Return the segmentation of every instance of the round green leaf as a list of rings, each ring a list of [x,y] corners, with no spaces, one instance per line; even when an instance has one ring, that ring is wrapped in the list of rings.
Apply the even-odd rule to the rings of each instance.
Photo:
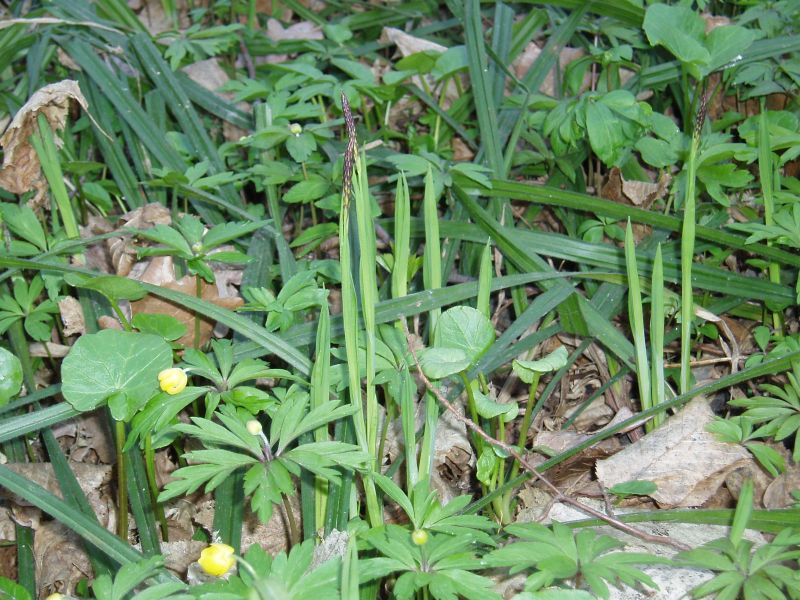
[[[188,332],[187,327],[183,323],[173,316],[164,314],[137,313],[133,317],[131,322],[134,327],[144,333],[157,335],[168,341],[174,341],[180,338]]]
[[[22,385],[22,368],[19,359],[13,354],[0,346],[0,405],[4,405],[12,398],[18,394]]]
[[[473,396],[477,412],[482,418],[491,419],[503,415],[505,422],[510,422],[514,420],[518,414],[519,408],[515,402],[504,403],[500,403],[492,399],[477,388],[477,384],[473,384]]]
[[[456,306],[443,313],[437,326],[436,346],[443,348],[453,348],[462,350],[470,365],[474,364],[489,348],[495,339],[495,332],[490,320],[481,312],[474,308],[466,306]]]
[[[286,148],[294,160],[299,163],[307,161],[313,151],[316,149],[317,145],[313,135],[307,132],[303,132],[299,134],[290,136],[286,141]]]
[[[531,361],[526,361],[514,360],[512,364],[514,371],[524,383],[531,384],[534,378],[535,373],[541,374],[558,370],[566,365],[568,357],[568,353],[565,347],[561,346],[546,356],[540,359]]]
[[[455,348],[438,348],[429,348],[420,353],[420,366],[427,377],[434,380],[443,378],[460,372],[469,367],[470,362],[463,350]]]
[[[78,273],[66,273],[64,279],[67,283],[72,286],[96,291],[112,301],[127,300],[135,301],[144,297],[147,293],[141,283],[130,278],[112,275],[98,276],[94,276]]]
[[[157,373],[172,366],[172,355],[170,347],[165,340],[154,335],[110,330],[105,330],[98,333],[84,335],[76,342],[62,364],[62,392],[65,398],[76,410],[85,411],[92,410],[113,396],[112,416],[118,420],[128,420],[158,389]],[[124,394],[124,402],[120,396]]]

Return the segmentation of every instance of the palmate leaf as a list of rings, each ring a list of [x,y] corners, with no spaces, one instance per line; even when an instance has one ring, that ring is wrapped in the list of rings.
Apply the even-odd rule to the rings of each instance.
[[[534,589],[561,579],[570,579],[578,576],[582,577],[597,597],[609,598],[608,584],[620,580],[631,586],[642,583],[652,587],[657,587],[650,577],[631,564],[651,564],[668,562],[662,558],[638,553],[608,552],[623,545],[619,540],[587,530],[580,531],[577,535],[569,528],[559,523],[553,523],[552,529],[536,523],[509,525],[508,532],[524,540],[509,544],[487,555],[486,562],[490,566],[509,567],[512,574],[530,568],[536,569],[528,579],[527,586]]]
[[[244,479],[244,490],[246,495],[250,495],[252,508],[262,522],[266,523],[271,517],[274,504],[280,504],[282,500],[282,495],[294,495],[294,486],[291,478],[292,474],[287,468],[286,463],[280,458],[267,463],[254,465],[246,473]]]
[[[357,446],[340,442],[329,441],[304,444],[286,452],[282,455],[284,460],[293,462],[301,467],[335,483],[339,483],[339,473],[332,468],[336,466],[344,467],[350,470],[363,470],[371,459],[369,453],[363,451]]]
[[[244,450],[253,454],[258,460],[262,457],[256,438],[245,431],[246,437],[238,435],[227,428],[210,420],[199,417],[191,417],[193,424],[176,424],[173,429],[195,437],[201,440],[204,444],[212,446],[230,446]],[[224,410],[229,407],[224,407],[220,410]]]
[[[343,406],[336,402],[328,402],[311,410],[308,414],[299,419],[295,420],[298,410],[294,410],[290,413],[291,418],[283,421],[278,431],[279,442],[276,454],[281,454],[288,445],[305,433],[312,431],[331,422],[350,415],[355,411],[355,407],[348,405]],[[306,394],[302,406],[302,410],[306,408],[309,398]],[[274,427],[271,431],[271,441],[273,441],[276,432]]]
[[[281,552],[272,559],[267,573],[259,569],[259,576],[254,582],[254,586],[259,592],[259,598],[279,598],[283,600],[319,600],[323,598],[339,598],[340,560],[337,558],[326,562],[310,570],[314,552],[314,540],[308,540],[302,544],[295,545],[289,553]]]
[[[201,485],[205,484],[205,491],[209,492],[213,490],[237,469],[258,461],[254,458],[240,453],[219,449],[212,450],[201,450],[190,452],[184,455],[187,459],[202,462],[178,469],[173,474],[173,480],[169,482],[159,496],[160,501],[168,500],[197,490]]]

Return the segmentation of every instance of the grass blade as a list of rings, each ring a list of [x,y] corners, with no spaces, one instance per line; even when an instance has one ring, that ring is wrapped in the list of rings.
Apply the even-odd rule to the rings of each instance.
[[[628,299],[629,318],[634,341],[636,369],[639,395],[642,411],[652,407],[651,399],[650,372],[647,355],[641,288],[636,262],[636,253],[630,220],[627,225],[625,239],[625,254],[628,284],[629,288]],[[648,431],[652,430],[652,425],[647,422],[646,427]]]

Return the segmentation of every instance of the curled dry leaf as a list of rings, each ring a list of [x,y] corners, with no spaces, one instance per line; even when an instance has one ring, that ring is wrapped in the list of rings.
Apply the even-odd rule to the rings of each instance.
[[[465,425],[448,411],[442,415],[436,429],[434,446],[433,467],[431,475],[432,488],[439,490],[441,502],[445,504],[455,497],[466,493],[470,490],[476,459],[468,439]]]
[[[64,325],[63,335],[67,337],[75,335],[81,335],[86,332],[84,316],[80,302],[72,296],[67,296],[58,302],[59,309],[61,318]]]
[[[421,52],[431,52],[442,53],[446,51],[447,47],[431,41],[414,36],[396,28],[390,27],[383,27],[379,42],[385,44],[392,44],[396,46],[400,54],[404,57]],[[394,126],[398,119],[400,114],[409,111],[415,113],[421,110],[421,105],[416,99],[404,97],[397,102],[391,109],[389,118],[390,124]],[[442,105],[444,109],[448,109],[459,96],[459,92],[455,82],[451,80],[447,85],[444,101]],[[423,89],[433,89],[436,85],[436,80],[430,75],[425,75],[426,81],[424,86],[420,76],[416,75],[411,79],[415,85]],[[462,79],[462,90],[467,86],[467,82]]]
[[[174,4],[179,22],[176,24],[170,16],[166,12],[164,7],[167,5],[159,0],[133,0],[128,4],[132,4],[131,9],[136,13],[151,35],[156,36],[159,34],[172,30],[177,27],[179,29],[185,29],[191,24],[188,13],[188,8],[186,0],[175,0]]]
[[[169,542],[161,542],[160,549],[164,557],[165,567],[181,576],[185,575],[191,564],[196,562],[200,556],[201,552],[208,544],[202,541],[197,541],[188,539],[175,541],[171,539]]]
[[[538,91],[551,96],[555,96],[555,80],[554,73],[556,68],[563,69],[570,63],[585,55],[585,51],[579,48],[565,47],[560,50],[557,65],[552,68],[548,73]],[[523,51],[511,64],[511,69],[518,78],[522,79],[542,52],[542,49],[537,43],[532,41],[526,47]],[[591,84],[591,74],[587,72],[582,83],[582,91],[589,88]]]
[[[700,506],[713,495],[731,471],[753,462],[749,452],[741,445],[722,442],[704,428],[714,417],[708,401],[702,397],[697,397],[660,427],[613,456],[597,462],[596,469],[598,478],[602,485],[607,488],[620,483],[636,480],[647,480],[656,484],[659,488],[650,496],[663,507],[693,507]]]
[[[73,592],[75,587],[78,582],[92,572],[92,568],[79,536],[58,521],[49,521],[41,524],[35,532],[33,553],[36,565],[36,581],[39,588],[39,597],[44,597],[55,592],[68,593]]]
[[[120,219],[120,226],[138,229],[145,229],[159,224],[168,225],[172,222],[169,210],[163,205],[157,202],[147,204],[123,215]],[[110,256],[110,260],[117,275],[128,276],[136,262],[136,251],[130,234],[123,234],[118,237],[109,238],[105,243]]]
[[[45,343],[36,342],[29,344],[29,352],[32,357],[45,358],[49,357],[56,358],[62,358],[66,356],[71,348],[71,346],[49,342]]]
[[[284,40],[320,40],[324,39],[321,27],[315,24],[305,21],[297,23],[285,28],[277,19],[271,18],[267,22],[266,34],[272,41],[276,42]]]
[[[619,168],[613,167],[609,173],[608,179],[601,191],[601,196],[619,203],[630,204],[647,208],[656,200],[664,197],[671,180],[669,174],[664,173],[657,183],[625,180]]]
[[[42,178],[40,161],[30,141],[31,136],[38,131],[37,119],[39,114],[44,115],[53,131],[64,129],[70,100],[76,100],[85,111],[89,106],[81,91],[76,80],[64,80],[44,87],[35,92],[16,114],[0,139],[0,144],[4,151],[3,165],[0,169],[0,186],[12,193],[22,194],[34,189],[37,193],[31,202],[36,205],[44,195],[47,183]],[[60,140],[56,136],[56,144],[60,145]]]
[[[422,38],[416,37],[399,29],[391,27],[384,27],[378,42],[395,44],[404,58],[415,53],[427,51],[443,52],[448,49],[442,45]]]
[[[258,517],[250,510],[249,501],[244,513],[241,546],[243,554],[251,544],[257,544],[272,555],[288,549],[289,535],[289,528],[285,518],[284,507],[275,506],[271,517],[267,523],[262,523]],[[213,500],[198,503],[193,515],[194,522],[209,531],[213,531],[215,504]],[[296,519],[300,517],[299,494],[295,494],[289,498],[289,503]]]
[[[227,100],[232,100],[235,94],[228,92],[220,92],[219,89],[231,80],[221,67],[218,58],[210,58],[187,66],[182,69],[195,83]],[[226,121],[223,121],[223,135],[227,141],[237,141],[248,133]],[[240,102],[236,106],[247,113],[251,111],[250,103]]]

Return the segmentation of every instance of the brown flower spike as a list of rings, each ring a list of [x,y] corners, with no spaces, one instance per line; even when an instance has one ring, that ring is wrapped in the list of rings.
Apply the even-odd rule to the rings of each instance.
[[[355,126],[349,103],[344,92],[342,92],[341,97],[342,107],[348,139],[347,147],[344,154],[342,179],[343,183],[343,201],[344,207],[348,205],[352,189],[352,177],[357,148]]]

